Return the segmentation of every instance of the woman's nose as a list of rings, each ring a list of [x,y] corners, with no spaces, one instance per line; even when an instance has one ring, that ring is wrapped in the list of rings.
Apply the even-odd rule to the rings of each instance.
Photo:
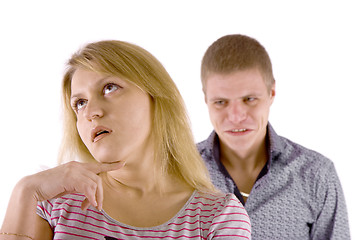
[[[93,100],[88,100],[85,111],[86,111],[85,116],[89,121],[92,121],[97,118],[101,118],[103,116],[104,112],[103,107],[103,102],[102,104],[99,100],[91,99]]]

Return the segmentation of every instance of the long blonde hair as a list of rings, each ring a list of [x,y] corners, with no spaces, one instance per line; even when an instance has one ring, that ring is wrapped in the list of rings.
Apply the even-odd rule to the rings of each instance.
[[[154,106],[153,121],[152,125],[155,144],[155,159],[159,162],[161,169],[155,170],[160,174],[172,174],[184,181],[193,188],[204,191],[214,191],[205,166],[196,148],[183,100],[175,84],[161,63],[152,55],[142,48],[133,44],[120,41],[110,40],[91,43],[82,48],[79,52],[75,53],[68,62],[68,67],[63,79],[64,134],[62,145],[59,155],[59,161],[62,162],[76,158],[84,162],[95,161],[78,134],[76,124],[76,116],[71,107],[70,101],[71,91],[71,80],[76,69],[81,68],[105,74],[122,78],[136,85],[151,96]]]

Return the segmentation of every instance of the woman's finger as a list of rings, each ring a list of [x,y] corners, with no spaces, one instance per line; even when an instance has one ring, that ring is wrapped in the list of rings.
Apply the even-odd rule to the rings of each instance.
[[[55,197],[59,197],[69,193],[73,193],[75,192],[84,194],[87,200],[83,203],[86,209],[89,205],[92,205],[100,210],[102,208],[103,200],[103,188],[101,178],[98,174],[119,169],[124,166],[124,162],[104,163],[88,163],[70,162],[63,165],[35,174],[30,178],[35,183],[31,185],[37,186],[35,190],[35,198],[40,201],[51,199]]]
[[[92,163],[86,164],[86,168],[91,171],[97,174],[104,172],[112,171],[117,170],[123,167],[126,164],[123,162],[115,162],[111,163]]]
[[[91,204],[90,203],[88,199],[86,198],[85,198],[82,203],[81,205],[81,209],[84,211],[86,211]]]
[[[99,188],[99,185],[102,185],[100,177],[94,174],[87,174],[90,175],[94,175],[90,177],[86,175],[84,175],[82,181],[80,178],[79,180],[76,184],[76,192],[83,193],[88,200],[90,204],[97,208],[98,204],[96,197],[97,193],[97,189]]]
[[[103,201],[103,187],[101,177],[94,173],[90,172],[88,172],[88,176],[84,177],[91,182],[85,183],[84,190],[82,191],[85,195],[87,200],[92,205],[98,209],[99,211],[102,209]]]
[[[99,181],[97,185],[96,194],[97,208],[100,212],[102,210],[103,200],[104,199],[103,192],[103,187],[102,182],[100,177],[99,176]]]

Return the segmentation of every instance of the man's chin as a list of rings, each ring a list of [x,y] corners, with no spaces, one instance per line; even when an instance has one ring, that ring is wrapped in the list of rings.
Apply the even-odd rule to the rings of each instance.
[[[245,151],[250,148],[253,142],[252,139],[244,136],[245,137],[237,137],[229,136],[222,138],[220,136],[222,144],[224,144],[229,148],[238,151]]]

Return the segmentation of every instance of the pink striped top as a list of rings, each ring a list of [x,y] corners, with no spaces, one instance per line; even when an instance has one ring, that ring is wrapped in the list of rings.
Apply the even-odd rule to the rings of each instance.
[[[172,218],[167,222],[159,226],[142,228],[143,227],[135,227],[124,224],[113,219],[105,212],[91,207],[86,211],[81,211],[81,203],[85,196],[78,194],[72,194],[48,201],[39,202],[37,213],[43,218],[48,221],[54,232],[54,239],[103,239],[107,240],[128,239],[233,239],[251,239],[251,227],[249,218],[244,208],[235,195],[219,193],[213,194],[207,194],[194,191],[194,192],[182,209]]]

